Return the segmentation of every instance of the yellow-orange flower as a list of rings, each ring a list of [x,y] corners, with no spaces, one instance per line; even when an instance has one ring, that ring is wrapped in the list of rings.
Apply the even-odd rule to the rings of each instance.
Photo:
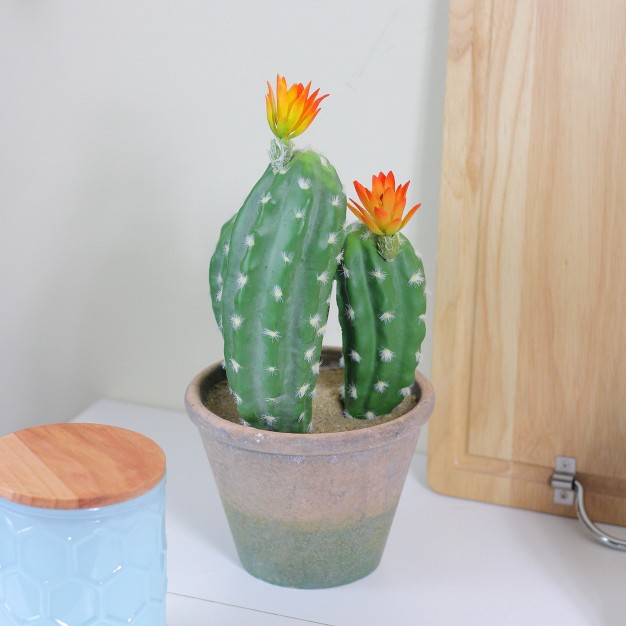
[[[371,231],[378,235],[391,236],[402,229],[422,204],[414,205],[403,218],[403,212],[406,205],[406,194],[410,181],[396,188],[393,172],[390,171],[386,176],[383,172],[372,176],[372,187],[370,191],[357,181],[354,182],[355,189],[363,205],[363,207],[351,198],[347,204],[348,208],[361,220],[366,224]]]
[[[301,83],[293,84],[288,89],[285,77],[277,75],[276,90],[276,98],[269,82],[268,83],[268,93],[266,97],[266,108],[268,122],[273,133],[280,139],[288,140],[301,134],[308,128],[320,110],[319,105],[328,94],[318,97],[319,88],[309,95],[311,81],[304,87]]]

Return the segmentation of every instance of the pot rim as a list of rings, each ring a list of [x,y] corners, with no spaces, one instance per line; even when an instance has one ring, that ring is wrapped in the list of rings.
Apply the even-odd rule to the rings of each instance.
[[[415,369],[415,381],[412,387],[412,391],[417,400],[417,404],[404,414],[390,421],[356,430],[328,433],[289,433],[264,430],[232,422],[212,412],[202,401],[206,388],[224,378],[222,365],[218,362],[209,366],[197,374],[188,385],[185,395],[185,405],[188,415],[204,436],[209,433],[229,445],[265,453],[306,456],[321,455],[333,455],[338,453],[353,452],[382,446],[407,436],[418,433],[429,417],[434,407],[435,395],[432,384],[419,370]],[[334,347],[324,347],[322,352],[323,360],[327,367],[338,364],[342,349]]]

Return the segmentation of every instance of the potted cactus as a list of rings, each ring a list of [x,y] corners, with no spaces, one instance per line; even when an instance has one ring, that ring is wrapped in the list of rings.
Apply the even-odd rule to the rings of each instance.
[[[396,186],[392,172],[373,177],[371,191],[354,182],[359,200],[347,203],[340,179],[328,160],[311,150],[296,150],[292,140],[310,126],[324,97],[299,83],[291,86],[279,75],[275,92],[269,84],[265,107],[273,135],[269,165],[236,214],[223,225],[209,271],[213,311],[224,338],[224,360],[199,373],[189,385],[185,399],[188,413],[199,428],[242,564],[251,574],[274,584],[304,588],[328,587],[350,582],[369,574],[379,563],[420,430],[433,409],[434,395],[430,384],[415,368],[424,334],[425,286],[423,267],[407,239],[398,232],[420,205],[416,205],[403,217],[408,184]],[[343,339],[342,349],[321,347],[335,278]],[[324,395],[332,400],[314,409],[320,377],[339,373],[342,401],[336,384]],[[317,416],[338,412],[339,432],[319,432],[314,429]],[[364,222],[359,225],[345,226],[346,205]]]

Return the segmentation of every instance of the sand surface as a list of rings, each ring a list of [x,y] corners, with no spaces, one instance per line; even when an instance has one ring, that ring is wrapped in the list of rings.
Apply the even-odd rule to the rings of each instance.
[[[320,370],[316,394],[313,400],[313,433],[321,433],[340,432],[368,427],[395,419],[417,405],[413,396],[404,399],[402,403],[391,413],[371,420],[346,418],[343,414],[343,407],[339,393],[339,389],[343,383],[343,368],[329,368]],[[211,389],[204,400],[204,404],[213,412],[223,418],[233,422],[240,423],[240,418],[233,399],[229,391],[227,381],[224,380]]]

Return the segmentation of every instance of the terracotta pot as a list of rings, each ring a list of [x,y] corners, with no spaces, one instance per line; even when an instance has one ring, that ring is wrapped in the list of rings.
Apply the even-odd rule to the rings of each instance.
[[[419,403],[408,412],[389,422],[354,431],[320,434],[297,434],[270,432],[232,423],[211,412],[203,403],[208,389],[226,377],[220,364],[215,364],[197,375],[188,387],[185,400],[188,414],[199,429],[242,564],[249,573],[270,583],[299,588],[324,588],[348,583],[370,574],[379,564],[422,425],[426,422],[434,407],[434,391],[429,381],[417,371],[413,391]],[[338,367],[340,349],[326,348],[322,354],[325,367]]]

